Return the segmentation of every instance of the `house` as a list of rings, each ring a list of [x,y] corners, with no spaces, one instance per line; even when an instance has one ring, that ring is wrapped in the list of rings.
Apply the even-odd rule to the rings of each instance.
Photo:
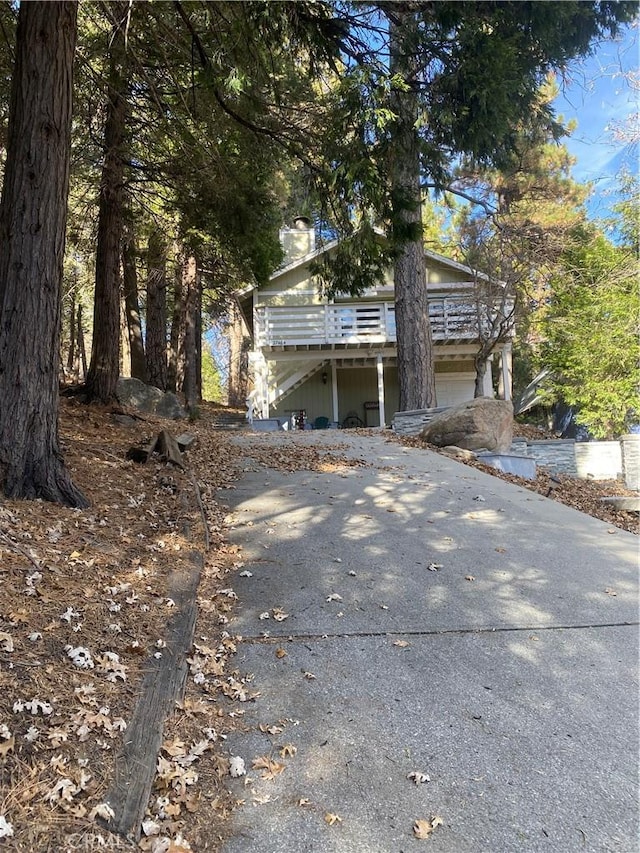
[[[249,364],[253,385],[249,398],[253,417],[287,419],[292,424],[301,411],[307,424],[320,418],[341,426],[363,425],[372,427],[389,424],[398,407],[399,394],[396,361],[396,332],[394,306],[393,271],[359,297],[338,296],[331,300],[322,298],[309,266],[335,247],[335,241],[316,249],[315,232],[307,219],[299,218],[292,227],[280,230],[286,260],[265,285],[248,288],[238,294],[238,305],[250,339]],[[474,270],[425,249],[430,313],[434,345],[437,406],[451,406],[474,397],[474,355],[478,349],[477,314],[474,299]],[[499,344],[493,357],[499,359],[501,396],[511,399],[511,342]],[[490,369],[485,379],[485,395],[494,396]]]

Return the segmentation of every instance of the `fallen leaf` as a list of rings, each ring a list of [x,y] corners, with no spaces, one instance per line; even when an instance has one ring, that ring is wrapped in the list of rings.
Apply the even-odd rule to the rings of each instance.
[[[229,764],[229,775],[233,778],[238,778],[246,774],[245,761],[239,756],[235,756],[230,759]]]
[[[108,803],[100,803],[91,810],[89,814],[89,820],[95,820],[98,816],[107,822],[115,817],[115,813]]]
[[[259,805],[266,804],[272,801],[272,795],[268,793],[261,794],[254,790],[252,790],[252,794],[253,798],[252,801],[254,805]]]
[[[407,779],[411,780],[417,785],[423,784],[423,783],[431,781],[429,775],[418,771],[413,771],[407,774]]]
[[[162,745],[162,750],[172,757],[180,756],[186,754],[186,746],[185,742],[179,739],[175,739]]]
[[[84,818],[87,813],[87,807],[83,804],[75,804],[67,809],[67,813],[74,817],[79,818]]]
[[[266,756],[261,756],[253,760],[252,765],[253,769],[262,770],[261,778],[265,780],[272,780],[285,769],[285,765],[274,760]]]
[[[278,647],[275,652],[276,658],[281,659],[287,656],[288,654],[284,648],[280,647]]]
[[[501,553],[505,553],[506,551],[506,549],[501,547],[496,547],[495,550],[496,552]]]
[[[0,741],[0,757],[6,757],[9,752],[13,752],[15,745],[15,736],[13,735],[7,739]]]
[[[395,640],[394,642],[393,640],[393,645],[401,648],[405,648],[411,645],[410,644],[409,642],[404,640]]]
[[[422,819],[418,819],[414,822],[413,831],[416,838],[423,839],[428,838],[434,829],[443,823],[441,818],[436,816],[429,820]]]
[[[0,632],[0,638],[1,650],[7,652],[14,652],[14,644],[12,636],[6,632]]]
[[[279,750],[279,754],[281,758],[293,757],[297,752],[297,747],[293,744],[289,743],[282,746]]]
[[[309,799],[305,798],[301,798],[297,801],[297,805],[301,807],[309,806],[311,805],[311,801]]]
[[[261,732],[272,735],[281,734],[284,730],[284,726],[274,724],[268,726],[264,724],[260,724],[258,727]]]
[[[342,819],[339,815],[332,813],[327,812],[324,816],[324,820],[328,825],[332,826],[337,823],[341,823]]]
[[[146,837],[159,835],[161,830],[161,826],[158,822],[150,818],[146,818],[142,823],[141,827],[143,833]]]
[[[166,853],[192,853],[192,849],[186,840],[185,840],[178,834],[175,840],[170,840],[168,848],[166,848]]]

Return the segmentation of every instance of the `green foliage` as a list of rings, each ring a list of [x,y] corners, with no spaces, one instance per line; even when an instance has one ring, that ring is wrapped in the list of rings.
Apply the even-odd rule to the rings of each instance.
[[[410,122],[423,185],[443,192],[455,183],[454,168],[463,155],[476,166],[501,168],[511,173],[508,191],[527,193],[532,210],[539,202],[531,195],[540,174],[520,158],[519,140],[529,115],[556,140],[562,131],[550,108],[550,99],[540,99],[539,90],[548,73],[591,51],[593,42],[614,35],[620,26],[634,18],[637,7],[633,2],[500,2],[461,3],[444,1],[436,3],[358,3],[333,5],[334,14],[350,26],[350,51],[345,51],[345,67],[338,80],[332,80],[327,97],[328,112],[318,142],[313,183],[320,201],[320,219],[326,219],[336,234],[351,236],[355,225],[367,218],[382,228],[396,247],[421,238],[414,223],[407,224],[402,213],[417,207],[419,200],[391,179],[397,173],[398,159],[413,148],[406,144],[406,118],[401,117],[403,98],[416,99],[418,115]],[[389,48],[388,24],[397,29],[399,21],[407,23],[398,46],[390,48],[396,63],[390,69],[384,58]],[[376,266],[369,263],[364,238],[352,243],[350,254],[354,259],[359,248],[365,253],[358,278],[362,284],[366,270],[375,275]],[[344,264],[336,253],[334,279],[343,272]],[[549,144],[546,157],[550,163],[555,153]],[[559,185],[558,192],[566,196],[568,189]],[[555,174],[562,183],[560,163]]]
[[[371,224],[365,221],[347,238],[340,241],[333,251],[325,254],[320,262],[311,265],[311,272],[316,278],[324,295],[331,299],[340,294],[360,294],[370,286],[372,282],[381,281],[392,259],[392,251],[387,241],[382,239],[380,235],[376,234]]]
[[[562,258],[562,270],[552,278],[550,303],[542,327],[545,339],[541,354],[543,364],[551,369],[555,377],[554,387],[557,395],[567,403],[579,407],[579,419],[597,438],[612,437],[627,431],[631,421],[637,421],[640,410],[640,353],[638,334],[640,330],[640,305],[637,282],[637,263],[632,252],[615,246],[600,234],[590,234],[589,238],[569,248]]]
[[[612,207],[617,217],[610,223],[619,242],[624,245],[638,257],[640,253],[640,230],[638,226],[640,219],[640,181],[637,174],[626,172],[620,176],[618,189],[620,200]]]
[[[202,350],[202,396],[203,400],[213,402],[222,402],[224,395],[220,373],[212,352],[211,347],[207,341],[203,339]]]

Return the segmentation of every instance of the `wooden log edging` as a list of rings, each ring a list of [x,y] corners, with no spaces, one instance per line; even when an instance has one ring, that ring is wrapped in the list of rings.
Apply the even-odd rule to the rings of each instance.
[[[105,801],[115,813],[112,819],[102,822],[109,831],[124,836],[127,840],[137,843],[141,836],[141,825],[147,809],[156,772],[156,762],[162,743],[165,722],[183,695],[188,671],[187,658],[192,646],[197,616],[197,591],[204,563],[202,554],[193,550],[189,555],[190,566],[174,570],[169,577],[170,596],[175,603],[171,618],[167,622],[164,640],[166,644],[160,658],[150,657],[142,683],[141,692],[132,717],[124,734],[123,744],[116,758],[114,780],[105,797]]]

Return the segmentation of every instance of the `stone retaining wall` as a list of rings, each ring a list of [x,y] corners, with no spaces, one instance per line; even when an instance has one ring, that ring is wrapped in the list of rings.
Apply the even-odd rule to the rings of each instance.
[[[610,441],[576,442],[572,439],[539,440],[529,441],[522,439],[515,439],[511,447],[512,452],[529,456],[535,459],[537,464],[543,466],[556,473],[565,473],[584,479],[616,479],[622,476],[622,455],[620,441]]]
[[[576,443],[573,439],[541,440],[529,441],[515,438],[511,446],[511,453],[527,456],[534,459],[537,465],[544,466],[553,472],[570,474],[574,476],[578,474],[576,462],[575,449]]]
[[[617,479],[623,475],[623,447],[626,454],[625,475],[627,486],[636,489],[640,488],[640,436],[622,436],[621,441],[607,441],[577,442],[572,439],[530,440],[515,438],[511,446],[510,453],[527,456],[534,459],[537,465],[543,466],[553,472],[573,475],[585,479]],[[400,435],[419,435],[426,424],[436,415],[446,410],[447,407],[395,413],[393,420],[393,430]]]
[[[419,435],[423,428],[437,415],[447,410],[450,407],[436,407],[434,408],[394,413],[392,428],[397,434],[402,435],[414,436]]]

